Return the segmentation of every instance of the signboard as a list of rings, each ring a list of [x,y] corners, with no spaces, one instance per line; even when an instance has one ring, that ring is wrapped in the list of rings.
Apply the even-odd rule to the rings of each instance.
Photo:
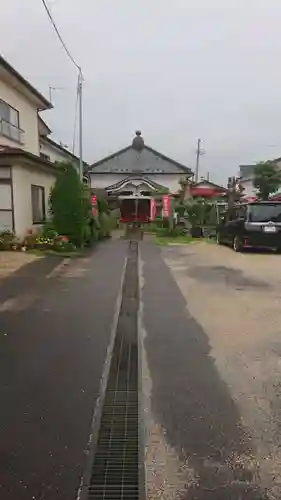
[[[162,198],[162,207],[163,217],[169,217],[170,213],[170,200],[169,195],[164,195]]]
[[[150,220],[155,220],[156,214],[156,203],[154,199],[152,198],[150,201]]]
[[[97,214],[97,199],[96,195],[92,195],[91,198],[91,202],[93,214],[93,216],[96,216]]]

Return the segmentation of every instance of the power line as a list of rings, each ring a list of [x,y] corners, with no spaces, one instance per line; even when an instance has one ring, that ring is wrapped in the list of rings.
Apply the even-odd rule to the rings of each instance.
[[[53,18],[49,8],[46,2],[46,0],[42,0],[42,2],[53,27],[65,51],[69,58],[78,70],[78,75],[77,98],[77,108],[79,105],[79,175],[82,182],[83,176],[83,134],[82,127],[83,129],[82,102],[82,92],[83,76],[81,67],[77,63],[71,54],[66,45],[59,31]],[[74,130],[74,134],[76,134],[76,115],[75,117]],[[77,115],[77,112],[74,114]]]
[[[76,67],[78,69],[79,73],[82,73],[81,68],[76,62],[66,45],[59,31],[53,18],[49,8],[45,0],[42,0],[42,2],[49,18],[58,37],[65,51],[72,62]]]

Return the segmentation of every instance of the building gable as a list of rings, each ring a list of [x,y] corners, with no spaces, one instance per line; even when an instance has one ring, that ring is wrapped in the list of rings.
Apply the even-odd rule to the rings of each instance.
[[[133,142],[132,146],[129,146],[97,162],[90,167],[89,172],[91,174],[112,174],[133,175],[166,174],[181,174],[187,176],[191,176],[192,174],[191,170],[187,167],[172,159],[143,144],[140,149],[136,149]]]

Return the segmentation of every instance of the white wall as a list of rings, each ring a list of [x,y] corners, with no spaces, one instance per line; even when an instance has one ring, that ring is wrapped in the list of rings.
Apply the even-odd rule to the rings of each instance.
[[[174,174],[148,174],[146,177],[151,180],[169,189],[171,193],[175,193],[179,191],[180,190],[180,186],[179,181],[185,177],[184,173],[176,173]]]
[[[40,152],[50,157],[50,161],[54,163],[54,162],[58,161],[59,162],[72,162],[72,163],[77,165],[78,167],[78,162],[71,158],[71,156],[66,153],[55,148],[52,144],[46,143],[42,139],[40,146]]]
[[[20,128],[24,130],[24,136],[23,134],[24,143],[20,144],[13,140],[5,137],[0,134],[0,145],[6,145],[12,147],[19,147],[38,156],[39,154],[38,118],[37,111],[35,104],[31,104],[28,99],[15,89],[0,80],[0,99],[2,100],[19,111],[19,122]]]
[[[91,188],[97,188],[104,189],[128,177],[128,175],[108,174],[93,174],[95,175],[90,175]]]
[[[31,185],[34,184],[45,188],[45,197],[46,215],[48,215],[48,203],[50,191],[56,179],[54,172],[40,170],[36,168],[26,166],[22,167],[19,165],[12,166],[13,195],[14,203],[14,210],[15,232],[20,237],[25,235],[28,229],[32,227],[36,228],[38,225],[33,226],[32,219]]]
[[[180,188],[179,182],[185,175],[176,173],[174,174],[145,174],[145,177],[169,189],[171,193],[179,192]],[[128,174],[121,175],[119,174],[93,174],[90,176],[91,182],[91,188],[97,188],[104,189],[128,177]]]
[[[252,179],[243,180],[243,178],[241,182],[241,183],[244,189],[243,194],[243,196],[255,196],[257,190],[254,188],[253,184]]]

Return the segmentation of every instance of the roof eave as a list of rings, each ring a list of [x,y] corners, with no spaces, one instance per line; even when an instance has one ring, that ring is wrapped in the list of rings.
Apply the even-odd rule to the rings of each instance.
[[[35,165],[40,168],[57,173],[58,171],[57,167],[53,163],[43,159],[38,156],[34,155],[31,153],[23,151],[14,152],[13,150],[9,152],[0,152],[0,165],[7,165],[11,166],[18,162],[22,162],[31,164]]]
[[[152,148],[150,146],[144,145],[144,149],[146,149],[179,168],[184,172],[181,173],[184,173],[190,177],[192,177],[194,174],[190,168],[172,159]],[[121,149],[116,152],[109,155],[101,159],[89,166],[89,173],[94,173],[93,170],[100,165],[107,162],[108,161],[131,149],[132,149],[132,145],[130,145],[123,148]]]
[[[16,70],[0,55],[0,66],[2,66],[5,70],[8,73],[18,80],[36,99],[38,108],[38,110],[42,111],[54,108],[50,101],[46,98],[32,85]]]

